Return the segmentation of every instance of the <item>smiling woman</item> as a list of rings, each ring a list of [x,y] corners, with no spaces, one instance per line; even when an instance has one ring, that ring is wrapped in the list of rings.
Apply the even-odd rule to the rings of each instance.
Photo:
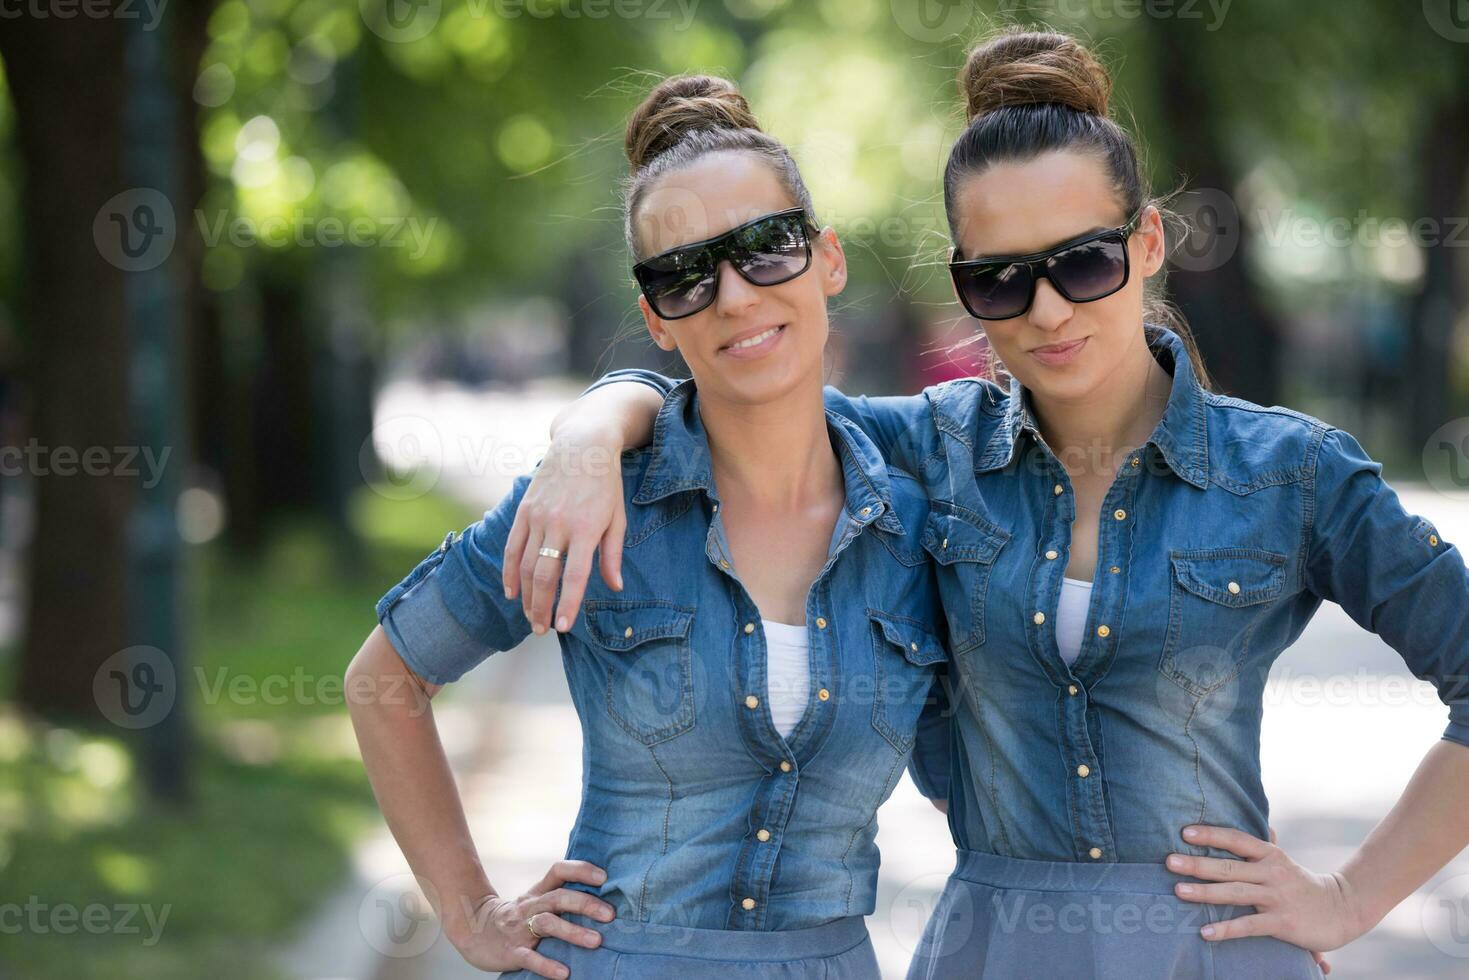
[[[878,967],[863,918],[877,907],[876,811],[897,784],[923,731],[931,738],[942,719],[926,709],[946,662],[936,579],[917,535],[929,516],[918,481],[887,464],[858,426],[822,407],[828,300],[846,284],[845,257],[833,231],[818,227],[802,179],[782,144],[757,129],[742,96],[724,79],[682,76],[656,86],[628,126],[628,230],[646,328],[660,348],[680,351],[694,374],[660,407],[650,447],[606,468],[626,517],[626,572],[587,583],[592,550],[559,524],[528,534],[529,476],[522,476],[497,508],[459,537],[452,535],[379,602],[380,625],[353,662],[354,674],[416,678],[429,697],[493,652],[509,649],[550,622],[547,583],[574,567],[585,584],[584,615],[558,617],[556,633],[584,736],[584,797],[564,860],[525,896],[505,899],[458,856],[474,853],[429,715],[398,704],[352,706],[373,787],[410,863],[441,895],[446,932],[471,964],[515,976],[594,977],[878,980]]]

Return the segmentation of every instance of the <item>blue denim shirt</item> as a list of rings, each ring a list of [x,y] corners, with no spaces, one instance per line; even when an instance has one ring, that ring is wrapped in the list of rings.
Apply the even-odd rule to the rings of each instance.
[[[1264,687],[1271,663],[1298,637],[1324,598],[1339,603],[1357,623],[1383,637],[1450,707],[1446,738],[1469,746],[1469,575],[1462,555],[1428,521],[1406,512],[1374,463],[1350,434],[1303,414],[1208,392],[1199,385],[1179,336],[1148,324],[1149,348],[1172,377],[1171,395],[1159,426],[1119,469],[1102,505],[1096,571],[1081,651],[1069,668],[1056,649],[1055,621],[1076,505],[1068,474],[1041,438],[1024,389],[972,378],[948,382],[908,397],[850,398],[828,387],[827,406],[859,422],[892,461],[918,475],[931,498],[922,543],[937,564],[955,679],[950,822],[958,847],[1014,857],[1066,861],[1160,862],[1171,851],[1211,852],[1184,844],[1178,833],[1188,823],[1219,824],[1267,837],[1268,803],[1260,780],[1259,745]],[[925,741],[914,768],[942,769],[942,749]],[[630,375],[665,390],[670,382],[643,371]]]
[[[778,734],[767,706],[766,649],[758,610],[733,568],[693,382],[675,387],[658,417],[651,447],[622,456],[627,519],[621,592],[613,591],[593,568],[581,614],[568,634],[557,634],[569,687],[583,730],[583,799],[566,854],[604,867],[609,877],[601,888],[582,887],[612,904],[621,920],[713,929],[794,930],[874,911],[877,872],[876,813],[907,765],[924,708],[929,728],[947,729],[933,691],[947,659],[934,569],[919,539],[927,520],[927,500],[915,478],[889,467],[870,440],[850,421],[828,411],[826,424],[845,477],[845,505],[833,531],[828,557],[804,604],[810,648],[810,692],[805,714],[788,737]],[[532,631],[519,600],[506,600],[501,583],[502,550],[530,476],[521,476],[503,502],[460,536],[453,534],[377,604],[378,618],[405,664],[431,683],[450,683],[492,653],[513,648]]]

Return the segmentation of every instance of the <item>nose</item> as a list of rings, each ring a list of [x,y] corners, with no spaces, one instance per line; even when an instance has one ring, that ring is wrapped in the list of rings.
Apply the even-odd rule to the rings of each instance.
[[[1042,278],[1037,282],[1035,295],[1027,317],[1032,325],[1042,330],[1053,331],[1062,326],[1072,317],[1075,306],[1058,292],[1049,279]]]
[[[717,293],[715,305],[721,316],[732,316],[746,312],[758,302],[760,288],[748,282],[736,272],[729,260],[723,260],[718,267]]]

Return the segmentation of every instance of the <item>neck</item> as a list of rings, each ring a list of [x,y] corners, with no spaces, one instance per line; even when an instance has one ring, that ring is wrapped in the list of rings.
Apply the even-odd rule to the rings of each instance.
[[[1061,400],[1031,393],[1037,424],[1047,443],[1073,476],[1088,471],[1111,476],[1117,465],[1117,457],[1145,443],[1164,416],[1173,380],[1148,349],[1144,333],[1139,331],[1122,364],[1100,388],[1080,398]]]
[[[761,505],[776,508],[799,507],[816,497],[828,497],[834,486],[839,494],[842,486],[841,470],[828,432],[819,380],[813,385],[804,384],[775,401],[756,405],[728,401],[700,394],[699,413],[708,436],[712,470],[721,499],[734,492]]]

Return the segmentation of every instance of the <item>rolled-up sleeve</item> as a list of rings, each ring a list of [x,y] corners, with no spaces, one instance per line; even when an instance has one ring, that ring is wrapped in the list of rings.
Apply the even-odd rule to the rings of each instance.
[[[683,379],[674,379],[647,369],[629,368],[611,371],[599,378],[580,393],[584,395],[591,391],[609,384],[620,382],[637,382],[651,387],[665,397],[676,387],[682,383]]]
[[[1329,428],[1322,437],[1314,466],[1314,517],[1307,541],[1306,584],[1315,593],[1342,606],[1359,625],[1374,632],[1396,650],[1416,677],[1434,684],[1442,701],[1449,707],[1449,722],[1443,737],[1469,747],[1469,570],[1459,549],[1445,541],[1431,522],[1405,510],[1396,494],[1381,478],[1381,465],[1372,460],[1349,433]]]
[[[501,574],[504,547],[518,506],[532,477],[518,476],[506,497],[480,521],[458,534],[450,533],[441,545],[377,602],[376,614],[394,647],[407,666],[426,681],[436,684],[450,684],[495,652],[512,649],[532,631],[519,600],[505,598]]]

